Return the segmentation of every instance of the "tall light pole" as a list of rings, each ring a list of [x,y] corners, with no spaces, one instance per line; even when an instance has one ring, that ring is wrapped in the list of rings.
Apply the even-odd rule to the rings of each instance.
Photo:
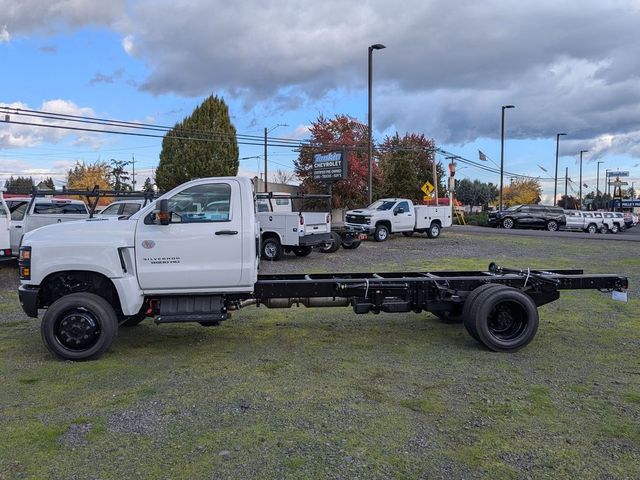
[[[552,205],[556,206],[557,204],[557,190],[558,168],[558,164],[559,144],[559,140],[560,136],[564,136],[568,134],[565,133],[557,133],[556,136],[556,149],[555,168],[555,172],[554,193],[554,204]]]
[[[597,164],[597,173],[596,192],[596,196],[597,198],[600,194],[599,189],[599,167],[601,163],[604,163],[604,161],[598,161]]]
[[[283,126],[284,127],[289,126],[286,124],[277,124],[268,130],[266,126],[264,129],[264,192],[268,192],[268,187],[267,164],[267,144],[268,146],[267,137],[268,133],[279,127]]]
[[[503,105],[501,108],[501,152],[500,175],[499,203],[499,210],[503,210],[503,184],[504,162],[504,127],[505,109],[515,108],[515,105]]]
[[[610,170],[611,169],[606,169],[605,172],[605,188],[604,190],[607,195],[609,195],[610,188],[609,181],[609,177],[608,173]]]
[[[372,204],[372,164],[373,160],[372,133],[372,66],[373,50],[380,50],[386,48],[386,46],[382,44],[375,44],[368,47],[368,149],[368,196],[369,204]]]
[[[583,153],[587,153],[589,151],[585,150],[580,150],[580,169],[579,178],[580,182],[579,189],[579,200],[580,210],[582,210],[582,167]]]

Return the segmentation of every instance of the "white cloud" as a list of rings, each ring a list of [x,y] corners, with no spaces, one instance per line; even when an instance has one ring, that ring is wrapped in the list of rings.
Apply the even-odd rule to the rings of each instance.
[[[11,40],[11,36],[7,29],[6,25],[2,25],[1,27],[0,25],[0,43],[7,43]]]
[[[125,52],[129,55],[133,56],[135,54],[133,37],[132,35],[128,35],[123,38],[122,43],[123,48]]]
[[[10,122],[16,122],[34,124],[34,126],[15,123],[4,124],[0,132],[0,149],[33,147],[46,142],[57,143],[69,139],[75,144],[96,147],[104,143],[104,139],[98,137],[99,134],[54,128],[49,127],[53,125],[68,127],[75,127],[79,124],[70,121],[50,120],[21,114],[19,110],[34,110],[30,107],[23,102],[5,103],[0,102],[0,106],[16,110],[9,114]],[[90,116],[95,116],[95,112],[90,107],[80,107],[70,100],[55,99],[44,101],[36,110],[67,115]],[[3,117],[7,114],[3,113]]]

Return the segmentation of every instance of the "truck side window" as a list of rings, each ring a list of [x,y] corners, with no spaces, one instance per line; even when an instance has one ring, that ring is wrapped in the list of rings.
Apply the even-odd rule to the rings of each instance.
[[[409,208],[409,206],[408,202],[404,201],[402,202],[401,202],[397,205],[396,209],[402,209],[403,211],[403,213],[412,213]]]
[[[24,201],[25,202],[7,202],[11,213],[11,220],[16,221],[23,220],[28,206],[28,202]]]
[[[168,200],[168,204],[169,210],[172,214],[171,223],[191,223],[214,222],[225,222],[230,220],[230,208],[231,188],[229,184],[221,183],[213,183],[209,184],[197,185],[186,189],[178,193]]]

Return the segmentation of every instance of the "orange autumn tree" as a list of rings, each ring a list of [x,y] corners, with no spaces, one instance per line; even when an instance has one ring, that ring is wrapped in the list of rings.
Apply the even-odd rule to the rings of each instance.
[[[507,186],[503,190],[503,202],[505,206],[510,206],[524,204],[537,204],[541,201],[542,188],[538,180],[534,179],[516,178]]]
[[[92,164],[87,164],[84,162],[77,162],[73,168],[68,171],[67,184],[67,189],[84,190],[91,190],[97,185],[99,189],[107,190],[111,190],[110,178],[111,170],[108,164],[99,161]],[[105,205],[113,201],[113,198],[101,198],[98,205]],[[84,201],[86,197],[77,197]]]

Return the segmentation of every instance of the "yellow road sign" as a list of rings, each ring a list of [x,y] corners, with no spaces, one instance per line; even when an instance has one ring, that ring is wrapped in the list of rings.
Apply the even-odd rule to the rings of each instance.
[[[429,195],[433,192],[434,188],[434,186],[428,181],[427,181],[422,185],[421,189],[424,193],[425,195]]]

